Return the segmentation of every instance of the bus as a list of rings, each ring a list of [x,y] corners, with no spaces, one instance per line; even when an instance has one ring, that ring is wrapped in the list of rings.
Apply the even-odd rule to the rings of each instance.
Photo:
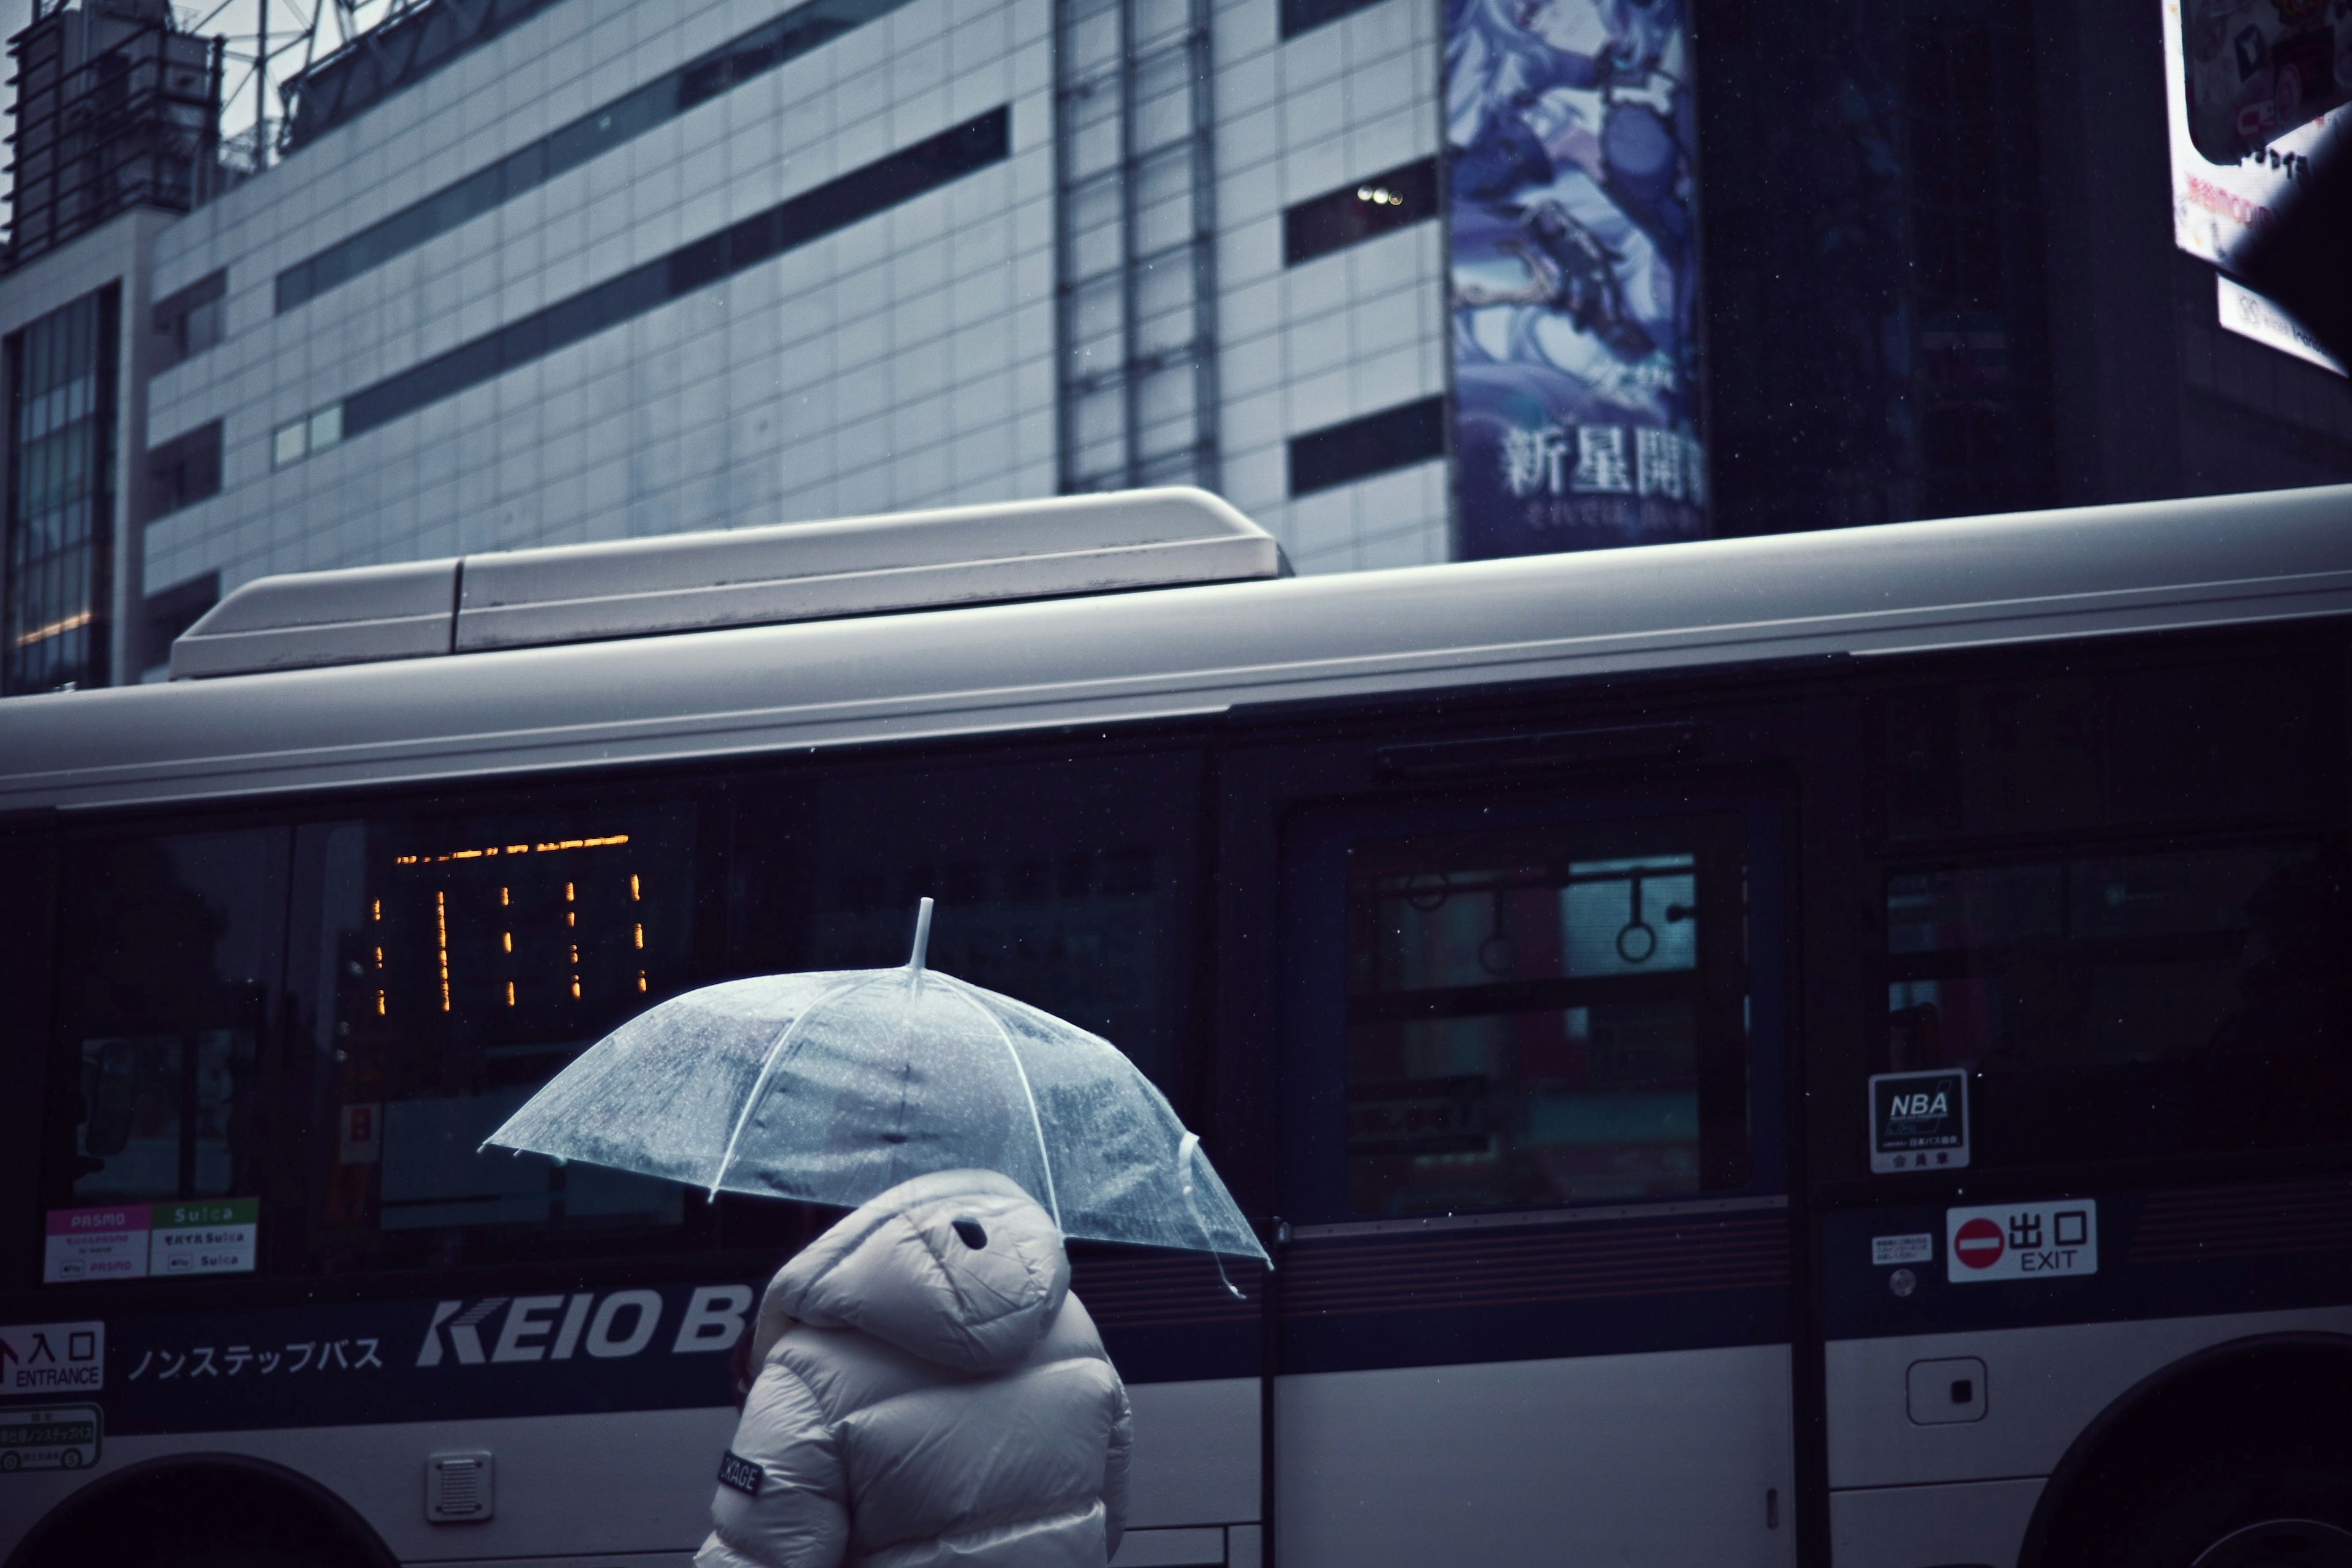
[[[2352,1563],[2352,489],[2321,489],[1305,578],[1222,500],[1167,490],[411,563],[247,584],[181,639],[171,682],[0,703],[0,1556],[6,1563],[679,1566],[700,1542],[733,1418],[731,1358],[758,1287],[824,1214],[478,1148],[486,1133],[583,1047],[652,1002],[730,975],[898,963],[918,897],[937,899],[931,963],[1099,1031],[1165,1089],[1265,1237],[1276,1268],[1134,1249],[1074,1244],[1074,1276],[1135,1401],[1133,1506],[1117,1563],[1346,1568],[1575,1563],[2170,1568]]]

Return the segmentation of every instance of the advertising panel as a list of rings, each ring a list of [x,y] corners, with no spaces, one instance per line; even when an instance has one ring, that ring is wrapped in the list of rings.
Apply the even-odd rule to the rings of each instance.
[[[2175,239],[2179,248],[2218,267],[2234,270],[2239,249],[2252,235],[2274,220],[2281,200],[2352,121],[2352,10],[2333,0],[2162,0]],[[2272,303],[2225,283],[2216,302],[2220,323],[2225,328],[2332,369],[2341,370]]]
[[[1683,0],[1446,0],[1444,68],[1455,433],[1455,482],[1460,554],[1472,559],[1697,538],[1706,529],[1706,474],[1702,432],[1694,112],[1688,68],[1689,38]]]

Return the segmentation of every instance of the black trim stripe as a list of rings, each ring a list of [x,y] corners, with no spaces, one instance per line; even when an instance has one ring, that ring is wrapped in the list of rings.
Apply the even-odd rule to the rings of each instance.
[[[1538,1234],[1300,1245],[1286,1253],[1280,1310],[1286,1319],[1672,1295],[1700,1291],[1785,1289],[1790,1279],[1788,1219],[1778,1212],[1715,1221],[1553,1230]]]
[[[345,440],[487,381],[705,287],[941,186],[1009,156],[1009,106],[998,109],[843,176],[359,391],[344,400],[342,430]]]

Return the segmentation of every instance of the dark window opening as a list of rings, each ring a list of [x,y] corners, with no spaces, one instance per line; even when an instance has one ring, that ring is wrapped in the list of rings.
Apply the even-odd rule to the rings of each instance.
[[[163,342],[163,353],[157,369],[167,369],[218,344],[225,333],[226,270],[218,270],[156,303],[152,310],[152,327]]]
[[[147,596],[144,606],[143,668],[150,669],[168,664],[173,643],[220,599],[219,572],[212,571],[189,579]]]
[[[1423,159],[1319,195],[1288,208],[1285,214],[1285,265],[1295,266],[1366,240],[1421,223],[1436,216],[1438,205],[1436,167],[1433,159]]]
[[[1280,0],[1280,27],[1282,38],[1288,39],[1367,7],[1378,0]]]
[[[1434,396],[1294,437],[1288,444],[1289,493],[1295,498],[1445,456],[1445,398]]]
[[[283,937],[287,829],[265,828],[87,843],[69,854],[59,951],[73,955],[63,977],[51,1130],[46,1198],[51,1208],[255,1194],[258,1160],[255,1074],[268,1032]]]
[[[13,695],[104,685],[108,675],[108,606],[110,584],[119,285],[110,285],[29,324],[7,341],[9,405],[5,540],[5,604],[0,604],[0,694]]]
[[[2352,1136],[2352,856],[2310,842],[2252,842],[2187,850],[2082,855],[1899,872],[1885,883],[1888,958],[1886,1070],[1963,1066],[1974,1072],[1970,1117],[1976,1164],[2000,1166],[2317,1145]]]
[[[150,521],[218,494],[222,488],[223,424],[218,419],[149,449],[148,461],[152,507]]]
[[[1347,1205],[1357,1214],[1415,1213],[1662,1198],[1741,1186],[1748,1181],[1745,880],[1737,824],[1714,818],[1576,826],[1358,842],[1347,855]]]

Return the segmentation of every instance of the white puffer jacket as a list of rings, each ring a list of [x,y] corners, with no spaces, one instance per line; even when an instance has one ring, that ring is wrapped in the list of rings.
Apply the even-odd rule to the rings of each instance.
[[[995,1173],[961,1170],[913,1179],[855,1211],[785,1265],[765,1291],[752,1348],[759,1370],[720,1475],[711,1534],[696,1558],[697,1568],[1103,1568],[1123,1531],[1131,1421],[1126,1393],[1085,1310],[1068,1290],[1069,1267],[1054,1222],[1016,1184]]]

